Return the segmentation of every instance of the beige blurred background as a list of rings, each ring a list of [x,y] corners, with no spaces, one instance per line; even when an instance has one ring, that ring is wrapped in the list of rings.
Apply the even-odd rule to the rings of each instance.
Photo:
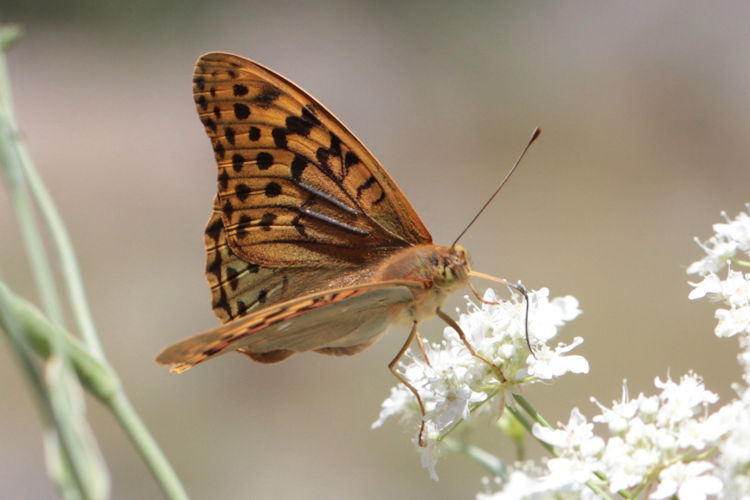
[[[152,362],[164,345],[216,324],[203,276],[202,233],[216,186],[212,152],[190,98],[192,65],[201,52],[228,50],[259,61],[298,82],[332,110],[372,149],[403,189],[438,243],[449,243],[488,196],[537,125],[544,131],[515,178],[463,240],[477,269],[579,298],[584,314],[563,331],[562,340],[584,336],[581,352],[591,363],[590,375],[569,375],[553,385],[535,387],[526,394],[552,421],[565,420],[574,405],[593,415],[592,395],[605,403],[620,397],[622,378],[628,378],[632,393],[653,392],[653,377],[696,370],[724,400],[732,396],[730,384],[738,379],[735,341],[714,338],[713,304],[687,301],[686,265],[702,256],[692,236],[708,237],[722,209],[734,216],[750,198],[750,6],[742,2],[502,3],[334,1],[322,2],[33,2],[4,0],[0,18],[23,24],[27,34],[9,57],[18,115],[26,139],[71,231],[101,338],[131,397],[195,498],[473,498],[484,471],[464,456],[448,456],[437,466],[441,481],[431,482],[409,440],[414,429],[391,423],[373,432],[369,427],[394,381],[386,367],[407,333],[397,329],[370,350],[346,360],[303,354],[276,366],[262,366],[232,354],[177,377]],[[3,498],[54,498],[44,470],[40,424],[15,360],[0,348],[0,490]],[[96,401],[90,400],[91,419],[111,469],[115,499],[159,498],[158,489],[120,429]],[[6,192],[0,193],[0,269],[14,290],[37,300]],[[482,423],[475,438],[488,449],[510,459],[511,447]],[[422,328],[433,339],[444,327],[435,319]],[[464,304],[459,294],[447,309]]]

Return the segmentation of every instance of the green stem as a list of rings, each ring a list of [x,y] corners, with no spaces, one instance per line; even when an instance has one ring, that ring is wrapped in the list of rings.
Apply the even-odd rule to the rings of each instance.
[[[159,484],[167,498],[176,500],[187,499],[188,495],[172,467],[133,407],[123,390],[118,392],[107,404],[110,410],[128,435],[141,456],[146,463],[153,476]]]
[[[514,399],[533,420],[548,428],[553,428],[533,407],[524,397],[519,394],[514,393],[512,395]]]
[[[63,332],[58,333],[55,328],[34,305],[11,292],[4,283],[0,282],[0,302],[3,306],[0,310],[0,325],[7,333],[12,327],[12,321],[18,321],[20,327],[19,331],[23,333],[30,348],[45,360],[52,355],[53,338],[57,337],[62,348],[69,358],[76,373],[82,384],[99,399],[105,402],[113,396],[119,390],[120,382],[110,368],[92,356],[74,339],[69,335]]]
[[[69,295],[72,311],[82,337],[91,352],[100,359],[104,359],[104,352],[95,330],[83,287],[77,262],[68,233],[51,197],[36,169],[27,148],[20,138],[19,128],[13,111],[5,52],[0,50],[0,102],[4,105],[2,111],[3,124],[2,131],[3,135],[2,148],[11,150],[4,154],[11,162],[7,167],[17,166],[13,175],[18,179],[23,178],[27,182],[31,194],[39,208],[39,212],[49,231],[60,262],[60,266]],[[52,273],[41,270],[39,280],[51,279]],[[62,324],[56,316],[52,314],[52,318],[57,324]],[[44,283],[43,288],[55,289],[48,283]]]
[[[533,425],[524,415],[511,405],[507,404],[505,409],[510,412],[524,427],[531,436],[533,436],[535,440],[551,454],[558,458],[559,454],[553,446],[535,437],[532,430]]]
[[[447,439],[443,442],[448,450],[455,452],[460,452],[464,453],[485,468],[492,474],[502,478],[507,479],[507,472],[504,462],[494,455],[477,446],[451,439]]]
[[[32,305],[15,295],[0,281],[0,301],[5,305],[0,310],[0,326],[7,330],[14,318],[18,318],[25,342],[44,359],[59,353],[64,368],[67,356],[82,384],[107,405],[130,438],[168,498],[183,499],[187,496],[174,471],[128,400],[117,374],[107,362],[95,329],[86,299],[78,265],[68,233],[51,197],[34,166],[27,148],[20,139],[20,135],[13,111],[4,50],[8,47],[10,38],[16,34],[7,28],[0,28],[0,127],[0,157],[5,165],[12,193],[23,191],[23,181],[27,182],[29,189],[49,232],[61,266],[74,317],[84,343],[83,347],[64,330],[53,305],[48,311],[56,321],[51,323]],[[29,254],[34,253],[34,261],[46,260],[41,238],[32,236],[29,241]],[[23,198],[19,196],[24,214],[20,222],[29,233],[37,233],[35,224],[26,226],[32,212]],[[52,273],[35,264],[35,273],[39,280],[51,279]],[[53,411],[53,419],[58,426],[67,423],[67,415],[60,415]],[[54,282],[40,281],[43,294],[48,289],[54,289]],[[64,409],[66,401],[57,394],[58,407]],[[87,496],[85,489],[81,488],[81,494]],[[49,396],[46,386],[43,394]],[[66,439],[62,439],[64,449]]]
[[[37,222],[33,214],[33,208],[27,191],[25,178],[21,170],[21,163],[14,137],[18,135],[13,114],[9,79],[7,75],[7,64],[4,53],[0,51],[0,168],[5,175],[11,199],[18,221],[18,226],[22,236],[32,269],[32,274],[45,311],[50,318],[58,324],[62,324],[63,316],[61,304],[55,291],[54,274],[49,263]]]
[[[0,328],[5,332],[16,358],[26,374],[27,378],[33,389],[32,393],[44,428],[54,430],[59,443],[60,458],[65,469],[71,471],[71,475],[78,491],[84,491],[83,482],[80,475],[76,473],[73,466],[72,453],[67,445],[68,441],[60,440],[61,436],[59,422],[55,419],[51,402],[40,372],[31,355],[31,348],[28,344],[26,336],[21,332],[22,326],[12,310],[11,305],[0,296]]]
[[[153,438],[128,400],[117,375],[108,364],[101,362],[86,351],[79,343],[63,332],[56,332],[54,327],[35,306],[12,293],[4,284],[0,281],[0,327],[9,332],[12,321],[17,321],[30,347],[45,360],[50,356],[53,336],[59,335],[63,347],[82,384],[93,394],[108,407],[128,435],[167,497],[171,499],[186,499],[187,495],[177,476]]]
[[[560,457],[559,452],[550,444],[537,438],[533,433],[533,424],[520,412],[511,405],[506,405],[506,409],[512,413],[541,446],[545,448],[549,453],[555,457]],[[535,409],[523,396],[513,393],[513,398],[534,421],[548,428],[553,428]],[[607,499],[611,498],[608,492],[592,481],[586,481],[587,487],[602,497]],[[607,481],[605,476],[599,476],[602,480]]]

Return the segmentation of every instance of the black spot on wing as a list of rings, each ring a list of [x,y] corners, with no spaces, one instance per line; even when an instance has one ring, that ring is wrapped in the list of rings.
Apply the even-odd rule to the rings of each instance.
[[[297,182],[301,180],[301,177],[306,167],[307,167],[308,161],[303,155],[296,154],[291,164],[290,171],[291,171],[292,179]]]
[[[221,218],[216,218],[212,223],[207,226],[205,230],[205,234],[211,238],[216,242],[222,229],[223,225]]]
[[[274,159],[270,153],[264,151],[257,154],[256,161],[257,165],[260,170],[265,170],[269,168],[273,165]]]
[[[245,85],[239,84],[234,84],[233,87],[233,95],[236,97],[240,97],[245,95],[248,93],[248,89]]]
[[[279,127],[275,127],[272,131],[272,136],[274,140],[275,145],[279,148],[283,149],[287,149],[287,132],[285,128]]]
[[[239,300],[236,301],[237,312],[238,316],[242,316],[247,312],[248,306],[243,301]]]
[[[267,85],[262,88],[260,93],[256,97],[252,99],[252,102],[258,106],[263,109],[268,109],[274,101],[278,99],[281,94],[281,91],[275,87],[271,85]]]
[[[242,170],[245,160],[244,156],[238,153],[235,153],[232,157],[232,165],[235,172],[239,172]]]
[[[236,196],[242,201],[244,201],[250,196],[251,192],[251,188],[247,185],[242,183],[236,185],[235,192]]]
[[[287,134],[296,134],[301,136],[305,136],[309,135],[310,131],[314,125],[312,122],[307,121],[300,117],[294,116],[289,116],[286,120],[286,124]]]
[[[329,132],[331,141],[329,151],[334,156],[341,157],[341,141],[339,137],[335,134],[333,132]]]
[[[236,290],[239,283],[239,272],[235,269],[231,267],[227,267],[226,272],[226,277],[229,284],[232,290]]]
[[[248,118],[250,114],[250,109],[247,105],[240,103],[236,103],[233,105],[235,117],[240,120],[243,120]]]
[[[250,140],[254,142],[259,140],[261,135],[260,133],[260,129],[258,127],[252,126],[251,126],[249,130],[249,132],[248,136]]]
[[[201,108],[203,110],[207,110],[208,106],[208,103],[206,98],[205,95],[201,95],[197,97],[196,102]]]
[[[225,137],[228,143],[232,145],[236,144],[235,143],[235,130],[231,127],[225,127]]]
[[[214,146],[214,150],[216,154],[219,159],[223,159],[226,151],[224,146],[222,142],[218,140]]]
[[[318,162],[321,168],[325,172],[331,172],[330,166],[328,162],[330,156],[330,152],[327,148],[319,147],[316,151],[315,155]]]
[[[215,254],[216,255],[215,259],[211,262],[207,264],[206,268],[206,272],[214,275],[217,281],[221,281],[221,276],[222,260],[220,255],[217,251]]]
[[[224,204],[222,208],[222,212],[229,218],[231,218],[232,213],[234,212],[234,208],[231,203],[230,200],[227,199]]]
[[[265,231],[270,231],[272,226],[274,222],[277,217],[275,214],[269,213],[265,213],[262,217],[258,225]]]
[[[226,190],[228,186],[229,176],[226,170],[222,169],[220,174],[219,174],[217,179],[220,184],[222,190]]]
[[[301,236],[307,236],[305,228],[302,223],[301,221],[302,217],[301,213],[300,215],[295,216],[292,221],[293,226]]]
[[[213,119],[209,117],[205,117],[202,121],[205,127],[212,132],[216,133],[217,129],[217,126]]]
[[[282,190],[280,185],[275,182],[268,182],[265,187],[265,193],[266,197],[272,198],[280,195]]]
[[[345,156],[345,166],[347,169],[352,166],[360,162],[359,156],[355,153],[351,151],[347,151],[346,155]]]
[[[248,234],[247,230],[251,225],[252,220],[250,216],[244,214],[240,216],[238,223],[236,227],[236,235],[237,239],[244,239]]]

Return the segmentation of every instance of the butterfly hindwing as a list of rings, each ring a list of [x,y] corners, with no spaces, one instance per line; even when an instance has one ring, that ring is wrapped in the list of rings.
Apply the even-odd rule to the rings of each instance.
[[[229,246],[243,260],[270,267],[337,267],[348,264],[361,265],[382,259],[390,249],[431,242],[430,234],[397,186],[365,146],[324,107],[293,83],[257,63],[227,53],[208,53],[197,61],[194,76],[194,96],[198,112],[212,143],[218,165],[218,203]]]
[[[314,350],[327,354],[352,354],[368,346],[387,330],[388,326],[397,321],[399,313],[413,301],[414,282],[384,282],[363,286],[347,287],[308,295],[259,310],[166,348],[157,358],[157,362],[172,366],[172,370],[180,372],[213,357],[236,349],[260,362],[275,362],[284,359],[293,353]]]
[[[274,304],[319,291],[343,287],[372,281],[376,265],[357,267],[345,264],[338,268],[332,267],[271,267],[244,260],[236,255],[228,244],[217,198],[203,238],[206,249],[206,277],[211,290],[213,311],[222,322],[227,322],[235,318]]]

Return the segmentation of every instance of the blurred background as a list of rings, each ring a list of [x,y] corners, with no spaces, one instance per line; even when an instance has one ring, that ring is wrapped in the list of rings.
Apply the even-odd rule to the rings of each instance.
[[[297,82],[339,116],[379,158],[409,198],[438,243],[449,244],[492,191],[537,125],[544,131],[513,180],[464,239],[476,269],[580,299],[583,315],[563,330],[560,340],[585,337],[579,350],[591,363],[589,375],[569,375],[552,385],[538,385],[524,394],[552,421],[567,420],[572,406],[595,415],[591,395],[606,403],[621,396],[622,379],[627,377],[632,394],[654,392],[652,379],[696,370],[724,401],[732,397],[731,383],[739,380],[735,341],[714,338],[714,304],[688,301],[686,266],[703,255],[691,238],[707,238],[722,209],[734,217],[750,199],[750,54],[749,6],[743,2],[504,3],[332,1],[314,2],[38,2],[3,0],[0,21],[21,23],[26,35],[8,56],[17,112],[27,142],[72,234],[102,342],[134,402],[194,498],[473,498],[485,472],[464,456],[448,455],[438,464],[439,482],[429,480],[410,441],[414,429],[391,422],[375,432],[369,429],[394,381],[386,366],[408,333],[397,328],[367,352],[346,359],[302,354],[278,365],[262,366],[232,354],[178,376],[152,362],[156,353],[167,344],[215,325],[205,281],[202,234],[216,187],[213,154],[191,100],[191,72],[197,56],[211,50],[231,51],[256,60]],[[15,360],[0,348],[0,490],[5,498],[54,498],[44,470],[40,423]],[[90,398],[91,419],[112,472],[114,499],[159,498],[159,490],[110,415]],[[0,193],[0,270],[15,291],[36,301],[19,235],[6,192]],[[488,450],[513,459],[512,447],[493,433],[490,422],[480,422],[473,438]],[[437,338],[444,326],[436,319],[422,327],[428,337]],[[465,304],[459,293],[446,310]],[[541,448],[531,444],[530,456],[542,456]]]

